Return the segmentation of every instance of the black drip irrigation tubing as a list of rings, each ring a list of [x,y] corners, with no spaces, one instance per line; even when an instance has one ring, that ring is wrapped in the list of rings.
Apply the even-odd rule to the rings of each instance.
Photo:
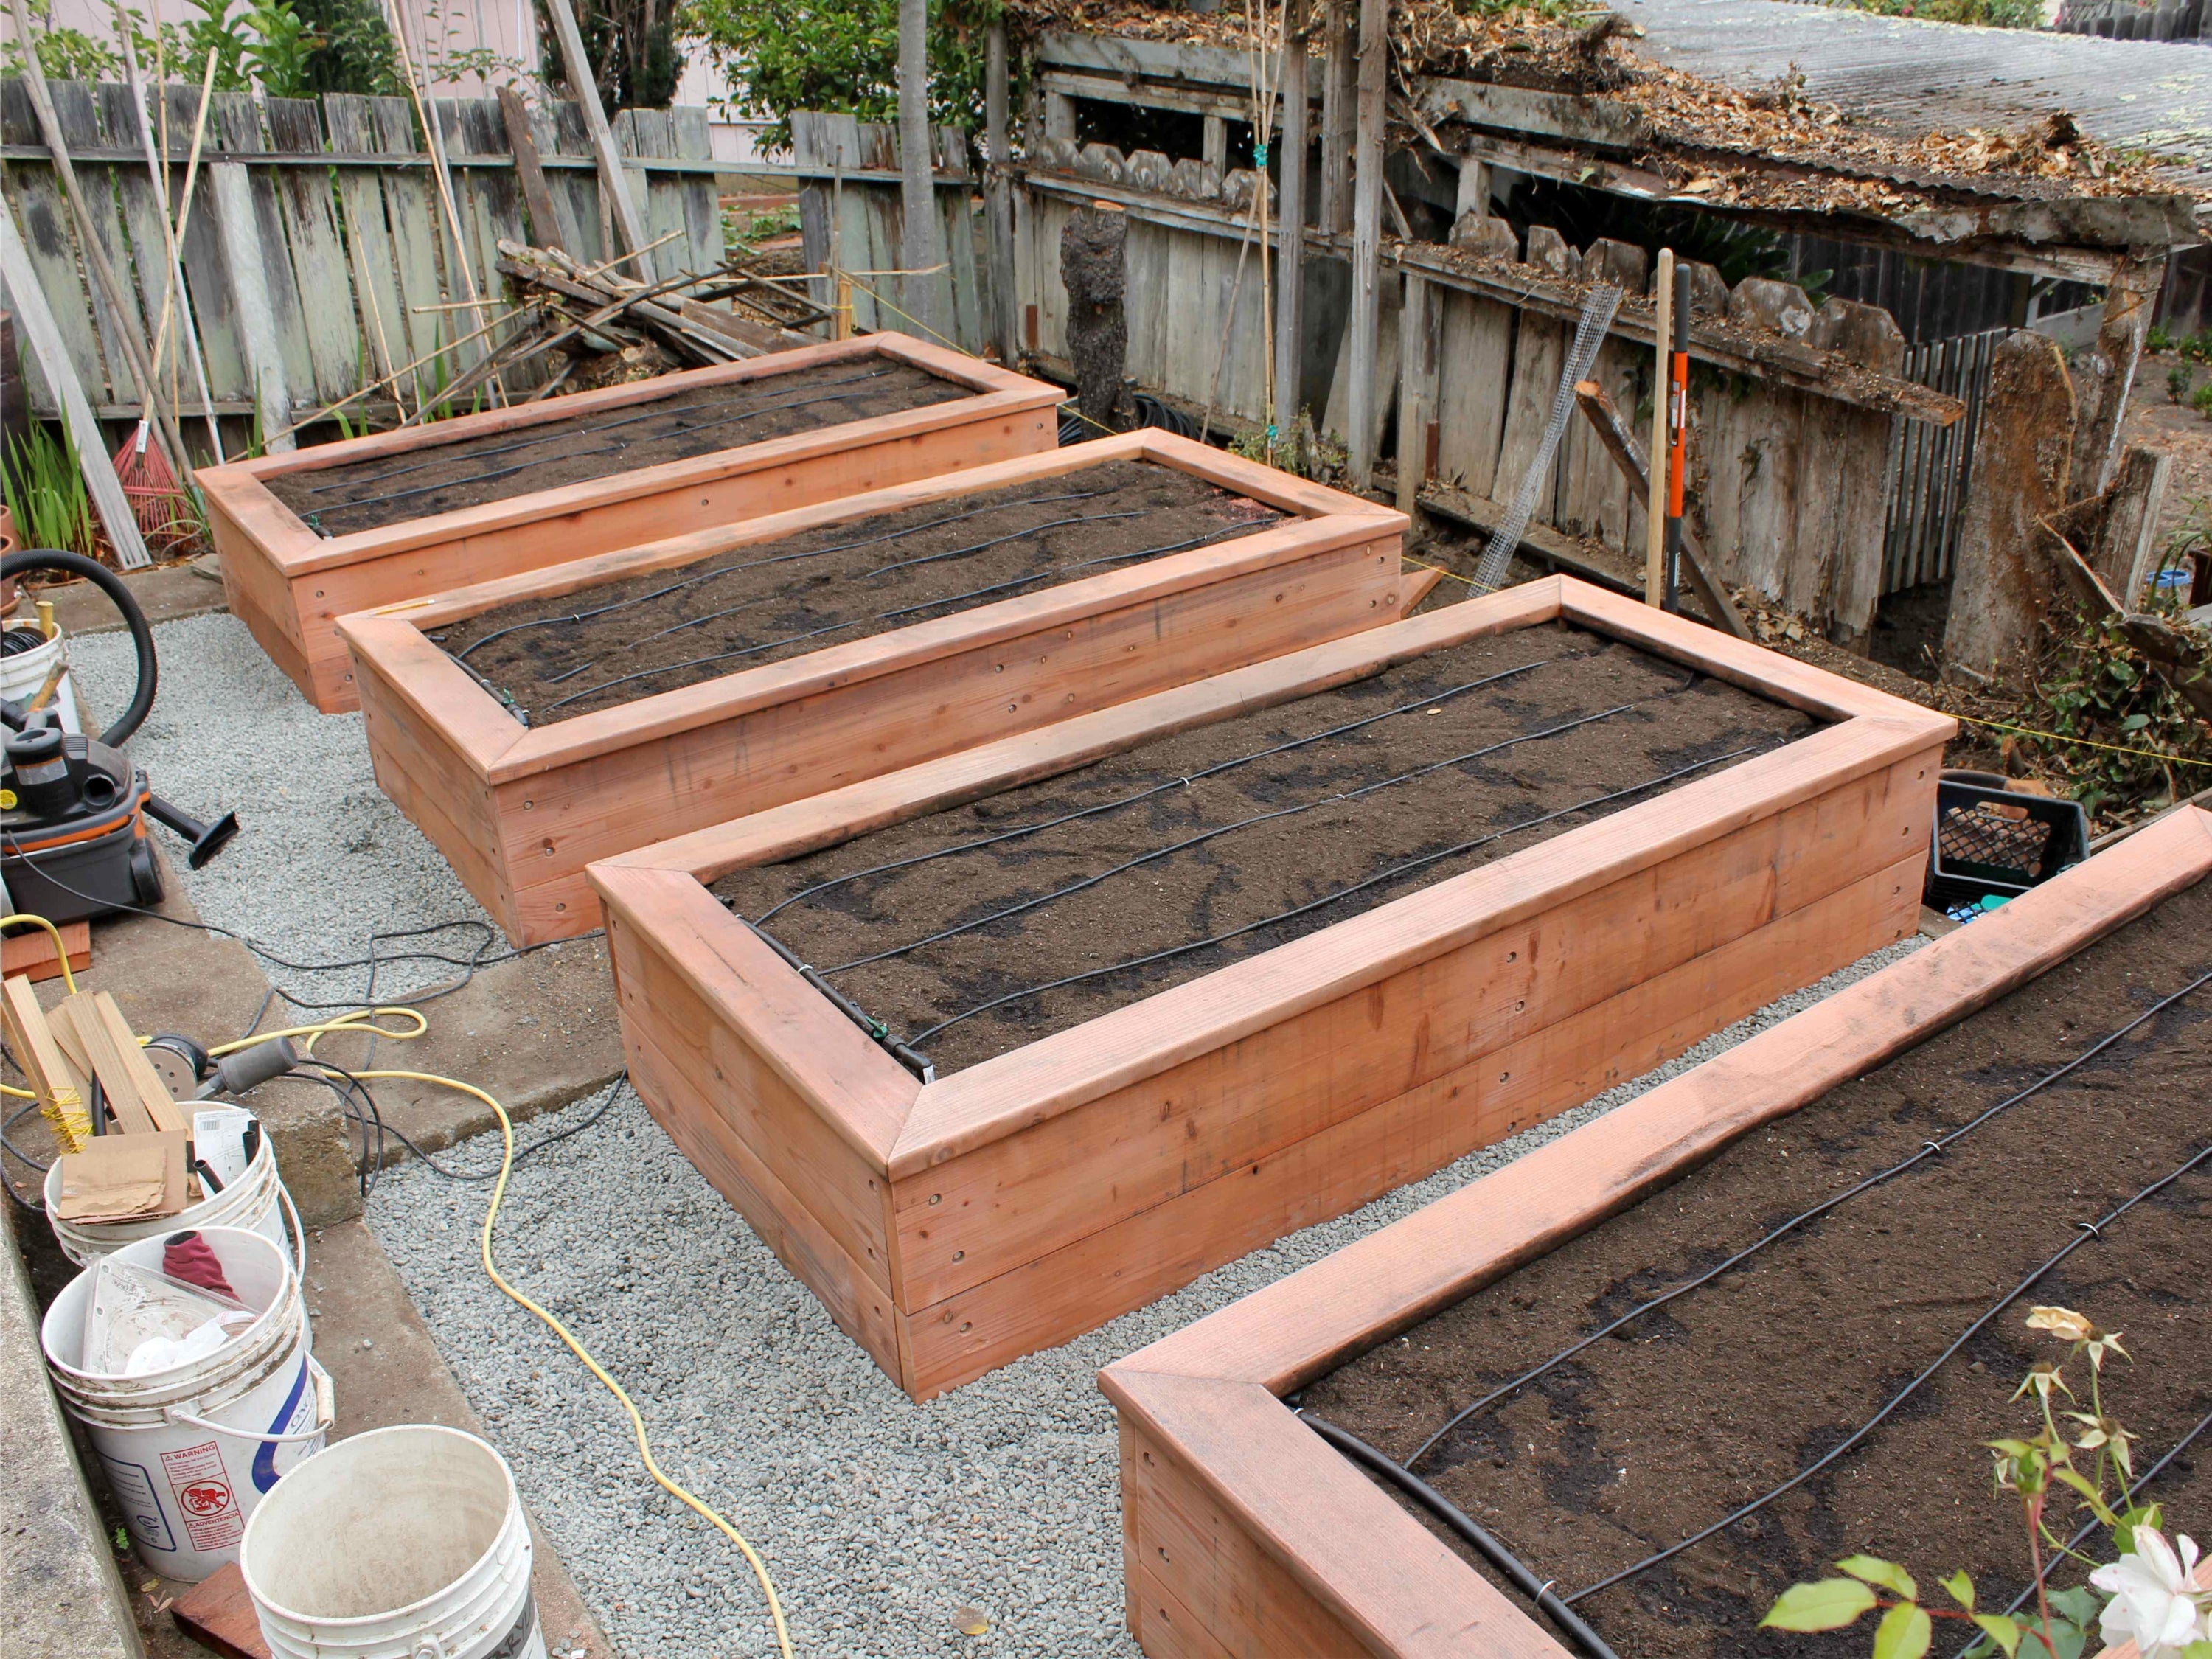
[[[1831,1198],[1782,1223],[1750,1244],[1704,1272],[1641,1304],[1528,1370],[1502,1384],[1462,1409],[1426,1439],[1405,1461],[1409,1468],[1418,1464],[1463,1423],[1646,1314],[1708,1283],[1843,1203],[1942,1153],[1960,1139],[2087,1063],[2176,1002],[2212,982],[2212,972],[2207,972],[2161,1000],[2064,1064],[2038,1079],[1887,1169],[1875,1172]]]
[[[738,919],[843,1015],[925,1084],[934,1081],[934,1067],[927,1059],[891,1035],[887,1024],[872,1018],[839,990],[830,985],[819,971],[803,962],[797,953],[758,925]]]
[[[1917,1391],[1945,1364],[1996,1318],[2082,1245],[2102,1237],[2105,1231],[2143,1201],[2159,1194],[2212,1158],[2211,1143],[2167,1174],[2127,1199],[2095,1221],[2077,1223],[2073,1238],[1987,1308],[1935,1358],[1858,1428],[1817,1459],[1765,1494],[1695,1533],[1564,1598],[1571,1605],[1656,1566],[1753,1514],[1826,1468],[1862,1442]]]
[[[1330,805],[1346,802],[1523,744],[1546,739],[1620,714],[1640,705],[1626,703],[1431,763],[1386,779],[1297,805],[1247,817],[1152,850],[1048,893],[977,917],[918,939],[823,970],[826,974],[837,974],[895,957],[990,924],[1035,910],[1099,885],[1115,876],[1243,830]]]
[[[1208,948],[1311,912],[1426,866],[1474,850],[1504,838],[1665,785],[1686,776],[1753,752],[1760,745],[1752,744],[1686,766],[1655,778],[1542,815],[1439,851],[1405,861],[1318,898],[1263,919],[1206,938],[998,996],[943,1020],[906,1041],[914,1048],[957,1024],[1005,1004]]]
[[[1182,550],[1257,526],[1253,525],[1238,525],[1173,544],[1047,568],[1018,579],[866,617],[855,618],[755,645],[621,676],[579,690],[547,705],[543,712],[548,714],[568,704],[636,681],[755,655],[833,633],[878,623],[894,622],[920,611],[953,606],[1009,589],[1066,576],[1072,572],[1104,564],[1147,558]]]
[[[1079,525],[1141,516],[1139,509],[1091,514],[1079,514],[1049,521],[945,552],[918,557],[867,571],[851,580],[862,582],[915,565],[961,557],[1049,531]],[[720,611],[690,617],[651,634],[632,639],[614,647],[617,652],[628,652],[673,634],[704,625],[769,603],[789,599],[789,593],[768,594]],[[555,684],[597,665],[594,659],[545,681]],[[818,585],[835,580],[828,575],[811,579]]]
[[[471,450],[465,459],[489,458],[555,441],[568,441],[681,412],[662,410],[529,438],[501,446]],[[765,414],[827,402],[845,400],[861,394],[849,392],[811,398],[789,403],[762,404],[711,420],[676,424],[662,435],[673,436]],[[373,505],[505,476],[532,464],[525,464],[474,474],[440,484],[382,495],[349,499],[318,509],[327,512]],[[380,483],[445,463],[434,457],[368,477],[319,486],[307,492],[312,495]],[[882,370],[818,384],[842,385],[878,377],[890,371]],[[570,452],[592,454],[629,447],[618,442],[598,449]]]
[[[844,884],[993,846],[1146,801],[1240,767],[1350,733],[1387,719],[1439,705],[1462,694],[1564,660],[1578,660],[1592,653],[1577,653],[1516,666],[1310,735],[1256,750],[1114,799],[953,846],[872,866],[810,885],[782,900],[754,920],[757,925],[765,923],[787,907]]]
[[[1478,1552],[1534,1603],[1538,1609],[1591,1659],[1618,1659],[1612,1648],[1554,1592],[1551,1581],[1543,1581],[1490,1533],[1425,1482],[1364,1441],[1308,1411],[1299,1409],[1297,1416],[1330,1445],[1404,1492]]]
[[[922,532],[951,523],[1022,507],[1089,499],[1109,491],[1092,490],[1033,497],[971,509],[851,542],[807,551],[738,562],[679,580],[649,592],[566,616],[537,618],[503,627],[481,637],[453,654],[458,661],[493,641],[533,628],[575,623],[650,602],[726,575],[779,564],[823,557]]]
[[[2140,1204],[2185,1176],[2212,1156],[2209,1144],[2174,1170],[2119,1204],[2095,1222],[2076,1223],[2074,1237],[1978,1316],[1930,1363],[1853,1432],[1784,1482],[1702,1529],[1570,1595],[1553,1598],[1570,1617],[1573,1605],[1659,1565],[1751,1516],[1821,1472],[1863,1441],[1983,1329],[2084,1243],[2102,1238],[2105,1231]],[[1301,1408],[1299,1418],[1368,1468],[1405,1491],[1474,1547],[1525,1591],[1538,1582],[1534,1574],[1443,1494],[1410,1472],[1411,1456],[1402,1464]],[[2162,1469],[2212,1421],[2209,1416],[2136,1484],[2131,1493]],[[2011,1604],[2017,1608],[2034,1589],[2033,1585]],[[2075,1534],[2076,1545],[2094,1528],[2094,1523]],[[1558,1620],[1540,1596],[1539,1606]],[[1542,1581],[1547,1595],[1552,1581]]]

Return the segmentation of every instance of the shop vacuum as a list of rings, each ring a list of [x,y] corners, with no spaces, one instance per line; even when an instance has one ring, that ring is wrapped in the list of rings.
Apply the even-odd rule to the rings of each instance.
[[[0,874],[5,912],[36,915],[58,923],[159,902],[164,887],[145,824],[149,817],[190,843],[189,866],[198,869],[216,854],[238,830],[235,813],[226,813],[213,825],[204,824],[151,793],[147,778],[119,748],[150,711],[158,684],[152,633],[136,599],[118,575],[87,556],[58,550],[21,550],[0,559],[0,585],[38,571],[88,580],[112,602],[129,629],[136,653],[137,678],[133,697],[121,717],[96,739],[64,731],[54,707],[31,708],[52,690],[21,702],[0,696]],[[33,629],[13,628],[0,635],[0,653],[19,647],[17,635],[34,648],[42,638]]]

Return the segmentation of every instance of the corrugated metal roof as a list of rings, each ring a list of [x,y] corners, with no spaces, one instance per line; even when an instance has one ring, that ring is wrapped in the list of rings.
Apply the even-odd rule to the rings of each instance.
[[[1970,27],[1883,16],[1834,7],[1762,0],[1613,0],[1617,9],[1647,31],[1635,48],[1652,60],[1745,88],[1770,83],[1796,69],[1802,72],[1806,94],[1905,133],[2016,128],[2029,120],[2063,110],[2088,135],[2112,148],[2144,147],[2179,157],[2172,170],[2179,185],[2212,191],[2212,45],[2111,40],[2095,37]]]

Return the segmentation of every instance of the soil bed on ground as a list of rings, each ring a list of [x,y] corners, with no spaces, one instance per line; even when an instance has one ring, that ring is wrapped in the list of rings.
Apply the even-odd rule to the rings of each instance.
[[[714,885],[716,895],[830,976],[832,984],[949,1073],[1347,918],[1811,732],[1813,718],[1595,634],[1553,623],[1478,638],[1333,690],[1156,740],[1065,775],[867,835],[810,857],[733,873]]]
[[[431,637],[540,726],[1037,590],[1055,582],[1124,570],[1144,560],[1231,540],[1282,521],[1277,512],[1166,465],[1125,459],[993,491],[950,497],[902,512],[846,521],[635,578],[504,606],[438,629]]]
[[[805,432],[977,395],[971,389],[908,365],[878,360],[831,364],[757,380],[697,387],[638,404],[601,410],[522,430],[493,433],[336,466],[283,474],[265,481],[272,494],[312,526],[331,537],[416,520]]]
[[[2204,1146],[2203,1086],[2212,1042],[2212,986],[2205,987],[1948,1146],[1569,1359],[1450,1433],[1413,1469],[1568,1597],[1724,1518],[1841,1444],[1990,1307],[2093,1221],[2179,1168]],[[1756,1629],[1777,1595],[1856,1550],[1906,1564],[1936,1606],[1936,1576],[1964,1567],[1993,1612],[2028,1582],[2017,1499],[1993,1491],[1986,1439],[2033,1431],[2032,1407],[2008,1401],[2031,1363],[2064,1358],[2065,1345],[2024,1328],[2031,1305],[2063,1304],[2123,1336],[2135,1363],[2112,1362],[2106,1406],[2136,1434],[2138,1472],[2177,1444],[2212,1407],[2212,1301],[2204,1297],[2210,1164],[2130,1210],[2010,1304],[1863,1441],[1807,1483],[1669,1561],[1572,1604],[1620,1654],[1643,1658],[1863,1655],[1869,1626],[1814,1638]],[[1637,1206],[1426,1321],[1304,1390],[1302,1407],[1402,1461],[1465,1405],[2047,1075],[2212,968],[2212,881],[2176,896],[1974,1017],[1745,1139]],[[2201,1528],[2212,1486],[2197,1474],[2209,1436],[2149,1490],[2183,1529]],[[1955,1654],[1972,1630],[1939,1625],[1937,1651]],[[2062,1536],[2077,1523],[2070,1500],[2052,1509]],[[2084,1359],[2071,1378],[2087,1397]]]

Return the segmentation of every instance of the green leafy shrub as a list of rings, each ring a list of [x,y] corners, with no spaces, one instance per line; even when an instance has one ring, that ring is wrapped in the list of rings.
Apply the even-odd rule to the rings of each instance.
[[[2189,395],[2193,378],[2193,370],[2185,363],[2168,369],[2166,381],[2170,400],[2177,404],[2184,402]]]
[[[346,94],[366,95],[404,95],[405,89],[388,26],[374,0],[291,0],[309,40],[301,73],[309,95]]]
[[[775,148],[790,141],[788,117],[796,109],[852,114],[865,122],[893,122],[896,113],[897,0],[798,0],[781,5],[755,0],[685,0],[678,26],[685,37],[699,41],[727,77],[733,92],[726,101],[732,114],[771,121],[763,139]],[[929,48],[931,120],[970,131],[980,125],[984,102],[984,25],[999,12],[999,0],[964,0],[957,4],[941,2],[932,9]]]
[[[2212,381],[2209,381],[2197,388],[2189,399],[2190,405],[2208,420],[2212,420]]]

